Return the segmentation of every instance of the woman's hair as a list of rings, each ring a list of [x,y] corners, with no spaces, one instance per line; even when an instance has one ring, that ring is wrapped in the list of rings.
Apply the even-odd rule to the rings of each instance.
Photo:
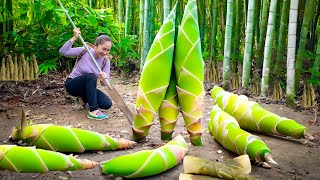
[[[98,36],[94,42],[94,45],[98,46],[99,45],[109,41],[109,42],[113,43],[112,42],[111,38],[104,33],[102,32],[100,32]]]

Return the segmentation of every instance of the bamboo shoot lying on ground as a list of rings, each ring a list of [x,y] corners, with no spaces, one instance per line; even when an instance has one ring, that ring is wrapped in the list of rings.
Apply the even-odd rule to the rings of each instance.
[[[166,91],[170,81],[174,48],[175,26],[175,15],[176,10],[175,6],[161,27],[154,40],[151,46],[144,65],[141,75],[138,91],[136,105],[136,110],[134,114],[134,121],[132,129],[133,131],[133,137],[135,141],[143,141],[148,134],[150,128],[158,110],[165,96]]]
[[[176,88],[176,80],[175,75],[173,70],[169,86],[166,92],[166,93],[165,97],[159,109],[159,117],[161,129],[161,139],[164,140],[168,140],[172,139],[172,135],[174,130],[175,125],[177,121],[177,117],[179,113],[178,104],[178,100]]]
[[[275,164],[277,164],[272,158],[270,149],[266,146],[264,142],[257,137],[241,129],[240,128],[238,122],[231,116],[216,105],[215,105],[212,110],[210,114],[210,120],[208,124],[208,128],[210,132],[214,137],[224,148],[240,155],[244,154],[248,154],[250,158],[259,162],[269,162]]]
[[[195,0],[189,0],[185,8],[184,14],[179,28],[175,50],[175,58],[174,62],[176,74],[177,82],[177,89],[178,97],[181,108],[182,114],[184,118],[185,125],[190,136],[190,140],[192,144],[197,146],[202,145],[201,134],[202,136],[202,127],[201,120],[203,112],[204,88],[203,84],[204,78],[204,65],[202,57],[201,44],[198,23],[197,4]]]
[[[302,138],[306,137],[310,139],[314,139],[310,134],[306,133],[307,129],[306,127],[301,125],[294,120],[279,116],[261,107],[258,103],[253,101],[249,101],[247,97],[243,95],[238,96],[238,95],[225,91],[221,87],[216,86],[215,85],[211,91],[211,95],[217,105],[226,112],[235,118],[238,122],[241,128],[247,130],[266,133],[286,136],[290,136],[294,138]]]
[[[36,147],[49,150],[63,152],[74,152],[81,153],[87,150],[87,151],[110,150],[123,149],[128,148],[136,144],[135,142],[122,138],[118,139],[92,131],[77,128],[73,128],[64,126],[60,126],[49,124],[39,124],[31,125],[27,126],[27,121],[23,109],[21,125],[13,129],[11,138],[14,140],[22,140],[26,142],[30,145],[36,146]]]
[[[193,174],[210,176],[225,179],[235,179],[239,180],[244,179],[256,179],[248,174],[251,172],[251,165],[249,157],[247,155],[243,155],[233,159],[222,162],[216,162],[205,159],[192,156],[186,156],[183,161],[183,163],[184,173],[189,174]]]
[[[0,169],[2,169],[16,172],[27,173],[45,173],[49,171],[72,171],[76,170],[89,169],[94,167],[99,164],[96,162],[84,159],[78,159],[72,156],[68,156],[61,153],[46,150],[38,149],[34,147],[21,147],[13,145],[0,145]]]
[[[101,163],[102,172],[105,174],[111,174],[115,176],[123,176],[127,178],[136,178],[150,176],[158,174],[167,170],[179,164],[187,153],[188,151],[188,147],[184,138],[180,135],[174,138],[174,139],[163,146],[153,150],[145,150],[125,155],[117,157]]]

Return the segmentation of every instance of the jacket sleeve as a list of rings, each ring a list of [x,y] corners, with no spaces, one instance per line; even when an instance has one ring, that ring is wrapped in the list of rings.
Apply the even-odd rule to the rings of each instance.
[[[108,79],[110,79],[110,60],[108,60],[107,59],[106,64],[103,68],[102,71],[106,73]]]
[[[70,57],[74,56],[78,56],[85,48],[84,47],[80,47],[72,48],[73,42],[72,43],[69,39],[60,49],[59,52],[65,56]]]

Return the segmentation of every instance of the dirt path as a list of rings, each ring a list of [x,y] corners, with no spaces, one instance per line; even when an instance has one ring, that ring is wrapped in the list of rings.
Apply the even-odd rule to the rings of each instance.
[[[86,110],[80,108],[69,98],[67,98],[63,88],[63,78],[59,76],[49,76],[35,82],[20,83],[16,84],[13,82],[0,83],[1,102],[0,109],[0,144],[13,144],[7,140],[13,127],[19,125],[21,109],[18,106],[24,105],[30,117],[33,117],[33,123],[50,123],[75,127],[96,131],[102,133],[107,133],[114,137],[122,137],[131,139],[131,129],[129,124],[118,108],[115,106],[105,112],[112,117],[105,121],[93,121],[86,118]],[[262,179],[281,179],[285,180],[290,179],[320,179],[320,157],[319,141],[320,137],[320,119],[314,124],[310,124],[315,118],[313,114],[306,112],[296,112],[283,105],[277,104],[268,104],[260,103],[263,107],[281,116],[285,116],[296,120],[309,128],[309,132],[316,137],[316,141],[306,144],[302,144],[303,140],[293,140],[282,138],[263,135],[259,135],[265,142],[272,151],[274,159],[278,162],[279,166],[271,169],[260,168],[257,164],[252,163],[252,175]],[[215,141],[206,129],[209,117],[208,113],[211,109],[212,103],[208,94],[205,98],[205,112],[202,120],[204,129],[203,136],[204,147],[189,146],[189,151],[188,155],[196,156],[216,161],[222,161],[237,156],[226,150]],[[31,174],[15,173],[7,171],[0,171],[0,179],[110,179],[114,179],[113,177],[102,175],[98,167],[91,170],[86,170],[71,172],[50,172],[46,174]],[[77,155],[81,158],[87,158],[99,162],[107,160],[117,156],[147,149],[153,149],[166,143],[160,140],[160,127],[159,122],[156,118],[155,124],[151,127],[147,142],[140,143],[131,149],[116,151],[110,151],[101,153],[93,152],[88,152]],[[130,108],[134,108],[137,88],[137,84],[131,84],[116,79],[115,84]],[[143,179],[178,179],[179,173],[183,172],[182,163],[176,167],[156,176]],[[180,133],[190,142],[180,115],[175,130],[174,136]],[[218,153],[217,150],[222,150],[222,153]]]

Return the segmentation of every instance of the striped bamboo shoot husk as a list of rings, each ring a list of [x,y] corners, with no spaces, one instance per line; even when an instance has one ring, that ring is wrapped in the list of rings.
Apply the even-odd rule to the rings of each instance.
[[[144,65],[141,75],[138,91],[136,105],[136,111],[134,112],[133,133],[133,139],[136,141],[143,141],[148,134],[149,130],[163,100],[165,96],[166,91],[170,81],[174,48],[175,26],[175,11],[175,6],[161,27],[154,40],[151,46]]]
[[[202,127],[201,120],[203,112],[204,88],[203,84],[204,78],[204,65],[202,57],[201,44],[198,23],[197,5],[195,0],[189,0],[187,6],[186,4],[184,13],[178,33],[175,51],[175,59],[174,63],[175,67],[177,82],[177,91],[182,114],[184,118],[185,123],[187,130],[190,135],[190,140],[193,145],[202,145],[201,134],[202,136]]]
[[[271,134],[287,136],[290,136],[294,138],[303,138],[307,136],[310,138],[309,134],[306,132],[307,128],[294,120],[279,116],[261,107],[258,103],[253,101],[249,101],[247,97],[243,95],[238,96],[238,95],[225,91],[221,87],[215,86],[211,92],[211,96],[216,104],[223,110],[235,118],[238,122],[241,128],[246,130]]]
[[[210,120],[208,124],[208,128],[210,132],[214,137],[224,148],[240,155],[247,154],[252,159],[258,162],[269,162],[275,164],[276,163],[272,158],[270,149],[266,145],[260,138],[249,133],[241,129],[236,119],[225,112],[219,107],[215,105],[212,110],[210,114]]]
[[[188,151],[188,147],[184,138],[180,135],[179,135],[165,145],[156,149],[152,150],[145,150],[121,156],[119,156],[104,162],[101,162],[101,169],[104,174],[111,174],[115,176],[123,176],[127,178],[137,178],[155,175],[165,171],[179,164],[187,153]]]
[[[176,122],[177,122],[177,117],[179,113],[178,104],[178,100],[176,88],[176,80],[175,76],[174,71],[174,69],[171,78],[171,80],[164,99],[159,109],[159,115],[161,131],[161,139],[166,140],[168,140],[172,138],[172,136]]]
[[[46,150],[38,149],[34,147],[22,147],[14,145],[0,145],[0,169],[6,170],[23,173],[45,173],[49,171],[70,171],[88,169],[95,167],[99,163],[84,159],[78,159],[72,156],[68,156],[61,153]]]
[[[85,151],[100,151],[122,149],[128,148],[136,144],[136,142],[121,138],[120,139],[111,137],[105,134],[104,135],[97,132],[82,129],[78,128],[73,128],[65,126],[61,126],[49,124],[37,124],[28,126],[23,112],[21,125],[13,129],[11,138],[14,140],[22,140],[26,142],[30,145],[40,148],[54,151],[65,152],[72,152],[81,153]]]

